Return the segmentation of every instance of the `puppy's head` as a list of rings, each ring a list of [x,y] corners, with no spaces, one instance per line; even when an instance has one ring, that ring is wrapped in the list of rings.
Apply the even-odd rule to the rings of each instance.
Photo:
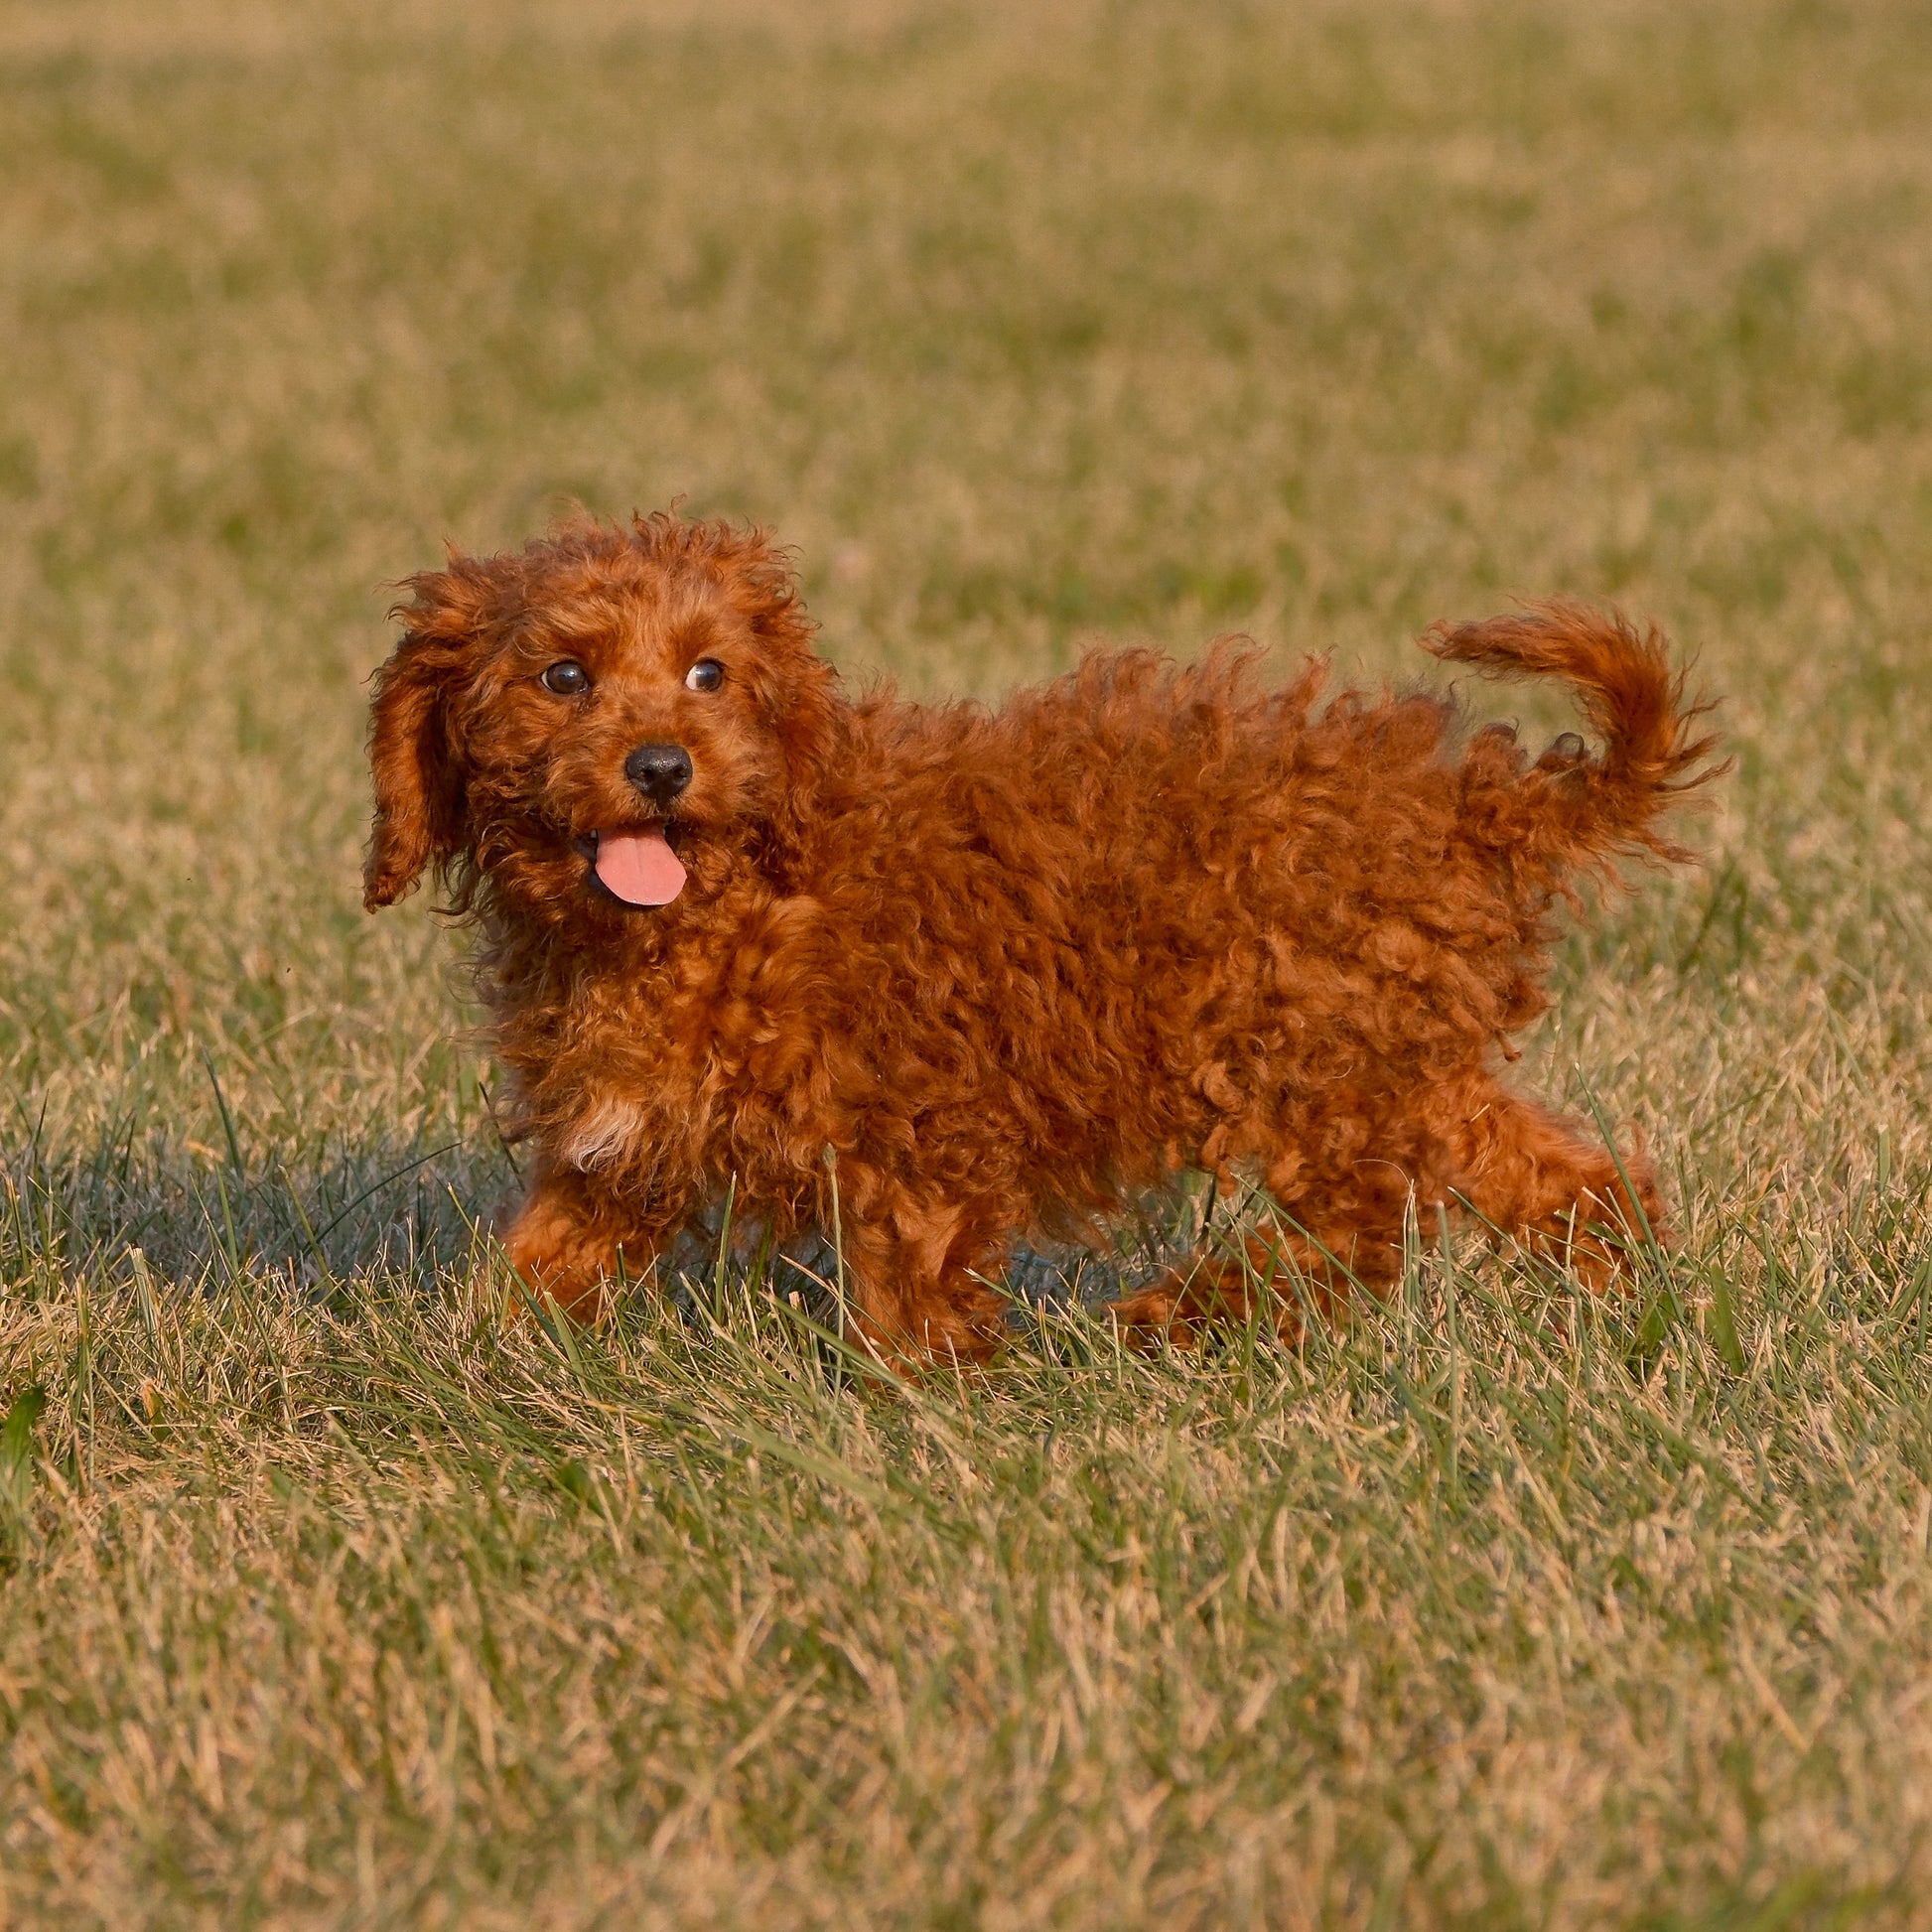
[[[789,566],[761,532],[657,513],[622,528],[582,520],[516,552],[482,558],[453,554],[446,568],[411,578],[401,642],[376,677],[369,743],[376,807],[363,884],[369,909],[393,902],[431,866],[457,877],[461,900],[483,883],[511,900],[547,906],[658,907],[718,882],[745,860],[780,869],[795,852],[836,724],[835,675],[817,655]]]

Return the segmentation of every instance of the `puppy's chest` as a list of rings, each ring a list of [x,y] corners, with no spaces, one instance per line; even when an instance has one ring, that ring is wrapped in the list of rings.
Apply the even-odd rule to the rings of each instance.
[[[763,1168],[775,1157],[784,1109],[770,1104],[800,1043],[782,1017],[734,991],[726,980],[631,989],[627,997],[605,999],[572,1034],[569,1053],[538,1076],[546,1090],[539,1111],[554,1124],[548,1138],[558,1159],[589,1172]]]

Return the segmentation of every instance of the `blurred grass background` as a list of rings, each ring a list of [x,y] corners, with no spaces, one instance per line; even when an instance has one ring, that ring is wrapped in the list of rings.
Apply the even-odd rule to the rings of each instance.
[[[0,1400],[44,1384],[0,1447],[0,1924],[1919,1926],[1932,1888],[1926,842],[1932,489],[1932,15],[1905,0],[1103,4],[210,4],[9,0],[0,21]],[[780,528],[841,665],[926,693],[997,693],[1106,634],[1190,650],[1225,628],[1408,680],[1421,625],[1557,590],[1618,599],[1697,651],[1740,762],[1705,825],[1706,873],[1643,886],[1566,951],[1563,1002],[1522,1075],[1642,1131],[1681,1201],[1686,1253],[1655,1306],[1587,1311],[1502,1268],[1421,1266],[1396,1307],[1302,1354],[1124,1364],[1074,1320],[979,1386],[888,1403],[836,1387],[779,1312],[727,1293],[711,1326],[641,1308],[602,1339],[497,1338],[473,1288],[470,1225],[510,1182],[429,911],[360,915],[362,679],[388,648],[387,585],[440,550],[515,542],[573,500],[616,514],[675,499]],[[1560,730],[1560,708],[1480,690],[1473,702]]]

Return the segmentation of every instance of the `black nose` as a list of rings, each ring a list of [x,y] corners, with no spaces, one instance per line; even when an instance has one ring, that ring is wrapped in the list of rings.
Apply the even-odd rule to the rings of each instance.
[[[682,746],[660,743],[638,746],[625,759],[623,769],[630,782],[650,800],[666,806],[688,785],[693,773],[692,759]]]

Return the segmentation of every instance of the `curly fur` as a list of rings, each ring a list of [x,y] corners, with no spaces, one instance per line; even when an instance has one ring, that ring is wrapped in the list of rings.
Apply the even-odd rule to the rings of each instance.
[[[594,1314],[619,1272],[634,1280],[728,1183],[780,1236],[829,1222],[834,1172],[857,1323],[889,1358],[982,1357],[1002,1334],[1003,1300],[983,1283],[1016,1238],[1077,1231],[1189,1166],[1259,1177],[1294,1232],[1259,1260],[1319,1302],[1392,1279],[1408,1214],[1455,1207],[1606,1278],[1623,1235],[1664,1219],[1652,1174],[1498,1079],[1511,1036],[1543,1013],[1555,903],[1623,857],[1682,858],[1656,823],[1713,749],[1656,634],[1569,603],[1431,633],[1428,649],[1489,672],[1558,675],[1576,688],[1604,749],[1593,759],[1569,735],[1533,763],[1502,726],[1461,735],[1453,705],[1438,696],[1324,692],[1319,660],[1271,690],[1249,642],[1226,639],[1186,667],[1146,650],[1090,651],[1074,673],[989,709],[841,695],[784,561],[762,532],[657,514],[622,528],[583,520],[509,555],[463,557],[410,580],[403,638],[377,678],[370,739],[376,800],[365,900],[383,906],[436,867],[481,937],[477,969],[494,1049],[513,1078],[513,1129],[537,1148],[534,1184],[504,1238],[513,1264],[576,1312]],[[589,838],[661,818],[690,878],[679,897],[656,909],[621,904],[594,883]],[[1118,1306],[1131,1329],[1181,1332],[1260,1287],[1254,1268],[1202,1262]],[[625,754],[657,741],[685,747],[695,774],[666,816],[624,779]],[[588,694],[557,698],[538,679],[561,656],[591,672]],[[687,667],[708,656],[725,667],[717,691],[687,690]]]

